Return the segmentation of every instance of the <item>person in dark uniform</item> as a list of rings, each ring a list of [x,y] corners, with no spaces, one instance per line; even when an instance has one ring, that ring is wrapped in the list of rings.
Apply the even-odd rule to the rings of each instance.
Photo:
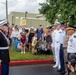
[[[9,43],[8,39],[5,34],[6,32],[7,30],[8,32],[8,26],[7,28],[6,24],[2,23],[4,24],[0,24],[0,53],[1,67],[1,75],[9,75],[9,64],[10,60],[9,55],[9,48],[8,45],[9,47]]]
[[[65,69],[64,56],[64,51],[63,46],[64,38],[66,34],[65,28],[64,24],[61,24],[61,29],[62,31],[60,37],[60,49],[59,53],[60,63],[61,68],[56,71],[60,72],[61,74],[65,74]]]

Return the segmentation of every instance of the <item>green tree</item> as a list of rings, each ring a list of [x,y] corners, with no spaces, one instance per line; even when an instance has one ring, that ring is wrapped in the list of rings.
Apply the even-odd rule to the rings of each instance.
[[[39,10],[40,13],[43,14],[50,23],[54,23],[54,21],[58,18],[60,18],[59,22],[60,21],[67,22],[68,21],[71,23],[69,24],[75,25],[76,23],[76,19],[75,21],[76,17],[76,0],[46,0],[46,3],[40,3],[41,8]],[[61,15],[62,16],[58,17],[59,13]]]

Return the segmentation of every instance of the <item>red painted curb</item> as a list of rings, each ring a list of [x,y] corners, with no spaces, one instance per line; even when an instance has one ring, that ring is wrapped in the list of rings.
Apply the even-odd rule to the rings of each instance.
[[[0,75],[1,75],[1,64],[0,66]]]
[[[16,66],[21,65],[25,65],[38,64],[42,64],[53,63],[55,61],[52,59],[44,59],[40,60],[24,60],[16,61],[12,61],[10,62],[10,66]],[[0,66],[0,75],[1,75],[1,64]]]
[[[40,60],[24,60],[16,61],[12,61],[10,62],[10,66],[14,66],[21,65],[25,65],[38,64],[42,64],[53,63],[55,61],[52,59],[44,59]]]

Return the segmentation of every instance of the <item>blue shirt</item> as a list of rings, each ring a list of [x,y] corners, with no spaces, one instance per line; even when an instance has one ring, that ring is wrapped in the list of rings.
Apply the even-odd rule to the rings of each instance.
[[[37,39],[38,41],[41,37],[42,39],[43,30],[42,28],[39,32],[38,30],[38,28],[36,31],[37,35]]]
[[[66,32],[62,30],[60,37],[60,44],[63,44],[65,35],[66,35]]]

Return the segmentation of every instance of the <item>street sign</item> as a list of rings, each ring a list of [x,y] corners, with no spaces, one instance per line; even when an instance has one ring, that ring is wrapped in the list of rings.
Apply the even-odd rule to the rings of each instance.
[[[20,26],[26,25],[26,20],[24,19],[23,18],[20,22]]]

